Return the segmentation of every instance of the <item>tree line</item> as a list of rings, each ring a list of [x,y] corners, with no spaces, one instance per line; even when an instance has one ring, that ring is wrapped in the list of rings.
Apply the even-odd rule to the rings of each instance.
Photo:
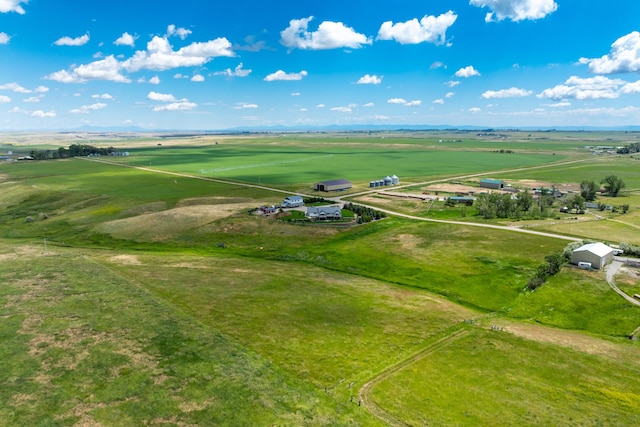
[[[640,143],[635,142],[637,143],[632,143],[626,146],[621,147],[617,149],[617,154],[630,154],[639,153],[640,151]]]
[[[486,219],[505,218],[517,219],[530,218],[544,218],[550,215],[549,208],[553,207],[555,190],[542,188],[537,201],[527,189],[518,193],[513,198],[511,193],[483,193],[477,196],[475,203],[478,214]],[[591,180],[583,180],[580,185],[580,192],[567,196],[563,200],[566,207],[579,213],[583,213],[586,208],[586,202],[593,202],[601,190],[600,185]],[[606,194],[612,197],[617,197],[622,189],[626,187],[624,181],[615,175],[608,175],[600,182]],[[630,209],[628,205],[615,206],[617,212],[626,213]],[[607,205],[599,204],[602,211]]]
[[[355,213],[358,217],[358,223],[364,223],[385,218],[386,214],[382,212],[377,211],[374,209],[359,205],[354,204],[350,202],[344,204],[343,208],[350,211]]]
[[[102,148],[84,144],[72,144],[68,148],[60,147],[56,150],[31,150],[30,155],[34,160],[60,159],[93,155],[108,155],[111,153],[116,151],[114,147]]]

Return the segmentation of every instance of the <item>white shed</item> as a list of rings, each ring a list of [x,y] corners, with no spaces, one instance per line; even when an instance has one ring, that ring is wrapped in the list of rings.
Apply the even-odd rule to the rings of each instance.
[[[574,250],[571,257],[571,263],[577,265],[580,263],[590,263],[593,269],[601,269],[613,260],[614,254],[614,249],[602,243],[598,242],[596,243],[592,243],[586,244]]]

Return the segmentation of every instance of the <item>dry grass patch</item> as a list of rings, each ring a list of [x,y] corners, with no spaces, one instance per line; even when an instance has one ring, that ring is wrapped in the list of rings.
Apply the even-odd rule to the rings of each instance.
[[[514,335],[534,341],[553,344],[583,352],[590,354],[618,359],[626,359],[625,355],[630,352],[636,360],[640,355],[640,351],[637,347],[625,346],[584,334],[567,330],[553,328],[537,325],[511,322],[503,319],[495,323],[504,324],[504,330]]]
[[[109,258],[110,261],[117,264],[122,265],[142,265],[142,264],[138,257],[134,255],[126,254],[121,254]]]
[[[254,206],[254,203],[244,203],[240,204],[228,204],[206,205],[185,206],[154,213],[145,214],[133,217],[106,222],[97,227],[97,231],[119,239],[129,239],[145,241],[163,241],[177,236],[184,232],[202,227],[210,223],[233,215],[242,210]]]

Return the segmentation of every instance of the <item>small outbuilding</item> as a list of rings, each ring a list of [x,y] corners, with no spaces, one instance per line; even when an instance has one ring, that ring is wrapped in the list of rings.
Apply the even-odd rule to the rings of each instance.
[[[582,265],[579,263],[590,263],[592,268],[597,269],[602,269],[614,259],[614,249],[600,242],[586,244],[574,250],[571,257],[571,263],[577,265]]]
[[[450,200],[456,204],[464,204],[468,206],[472,206],[475,200],[475,198],[471,196],[452,196],[448,198]]]
[[[480,182],[480,187],[482,188],[497,189],[503,189],[505,185],[504,182],[505,181],[493,179],[482,179]]]
[[[314,190],[319,191],[323,191],[327,192],[334,191],[343,191],[352,188],[352,183],[345,179],[338,179],[336,180],[332,180],[320,182],[314,185]]]

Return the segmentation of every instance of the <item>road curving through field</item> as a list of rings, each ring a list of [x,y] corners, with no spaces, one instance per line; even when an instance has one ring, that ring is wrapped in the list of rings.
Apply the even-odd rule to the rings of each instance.
[[[420,217],[402,213],[374,206],[357,203],[363,206],[383,212],[389,215],[414,220],[456,225],[487,228],[517,232],[571,241],[580,241],[583,239],[548,232],[544,232],[511,226],[503,226],[499,225],[436,219]],[[228,180],[206,177],[139,166],[134,166],[95,158],[77,157],[80,159],[97,162],[155,173],[214,182],[251,188],[260,189],[290,195],[292,192],[271,187],[264,185],[245,183]],[[484,172],[484,173],[472,174],[433,181],[429,181],[421,183],[413,183],[395,187],[400,188],[412,186],[470,178],[490,174],[490,172]],[[556,163],[549,165],[534,166],[526,168],[520,168],[503,171],[503,173],[527,170],[568,164],[580,162],[585,160],[578,160],[574,161]],[[326,198],[342,205],[344,203],[342,197]],[[374,191],[368,191],[360,193],[347,195],[347,197],[355,197],[371,193]],[[299,193],[292,193],[305,197],[315,197],[314,195]]]

